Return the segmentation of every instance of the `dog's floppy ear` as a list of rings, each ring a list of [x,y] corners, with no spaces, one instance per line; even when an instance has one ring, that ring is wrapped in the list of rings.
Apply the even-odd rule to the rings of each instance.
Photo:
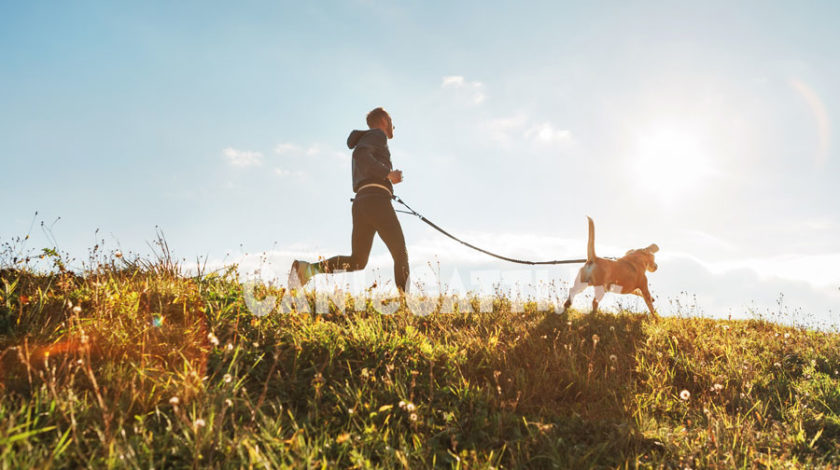
[[[651,253],[655,253],[659,251],[659,249],[658,245],[655,244],[651,244],[651,245],[644,249],[647,251]]]

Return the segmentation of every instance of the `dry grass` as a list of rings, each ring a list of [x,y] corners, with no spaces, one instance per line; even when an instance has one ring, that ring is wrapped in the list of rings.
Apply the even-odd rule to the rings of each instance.
[[[787,327],[764,321],[718,321],[689,318],[652,318],[634,314],[553,314],[526,303],[525,312],[512,311],[508,298],[494,298],[492,312],[412,315],[405,311],[383,316],[367,302],[349,300],[346,313],[273,313],[258,319],[248,311],[235,273],[183,277],[165,253],[162,261],[101,259],[82,276],[71,273],[58,263],[52,272],[36,274],[24,269],[2,270],[0,307],[0,466],[5,468],[102,466],[115,467],[339,467],[588,468],[763,468],[833,466],[840,464],[840,335]],[[265,293],[281,297],[284,290],[265,288]]]

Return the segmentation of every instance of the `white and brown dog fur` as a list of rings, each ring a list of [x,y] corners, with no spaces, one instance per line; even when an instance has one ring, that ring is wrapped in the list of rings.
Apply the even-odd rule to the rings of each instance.
[[[658,267],[654,259],[654,255],[659,249],[655,243],[645,248],[630,250],[621,258],[613,260],[597,257],[595,253],[594,242],[594,221],[588,217],[589,229],[587,252],[587,261],[578,273],[568,298],[564,305],[564,313],[571,305],[574,297],[589,286],[594,286],[595,294],[593,301],[593,312],[597,312],[598,304],[607,292],[639,295],[644,299],[652,315],[656,316],[651,295],[649,291],[646,272],[655,272]]]

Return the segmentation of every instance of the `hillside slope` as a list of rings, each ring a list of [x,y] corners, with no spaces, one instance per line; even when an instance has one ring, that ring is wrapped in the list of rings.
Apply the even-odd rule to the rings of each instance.
[[[660,467],[698,468],[834,466],[840,464],[840,335],[792,328],[763,321],[720,321],[686,318],[654,318],[633,314],[557,314],[538,311],[533,303],[517,314],[505,298],[494,299],[492,312],[411,315],[403,311],[387,316],[351,298],[344,314],[274,313],[256,318],[245,305],[242,289],[234,274],[189,278],[170,266],[134,265],[128,269],[102,267],[82,277],[66,272],[41,275],[3,270],[0,309],[0,463],[4,468],[100,466],[139,467],[401,467],[527,468]]]

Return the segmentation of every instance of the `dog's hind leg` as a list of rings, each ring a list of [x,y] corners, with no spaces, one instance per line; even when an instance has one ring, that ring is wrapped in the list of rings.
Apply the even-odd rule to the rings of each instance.
[[[598,313],[598,305],[605,294],[606,290],[604,286],[596,286],[594,289],[594,298],[592,304],[593,308],[592,309],[592,313]]]
[[[581,273],[579,272],[576,278],[573,286],[570,290],[568,298],[564,305],[563,311],[559,313],[564,313],[571,305],[574,297],[585,289],[589,285],[581,280]]]

